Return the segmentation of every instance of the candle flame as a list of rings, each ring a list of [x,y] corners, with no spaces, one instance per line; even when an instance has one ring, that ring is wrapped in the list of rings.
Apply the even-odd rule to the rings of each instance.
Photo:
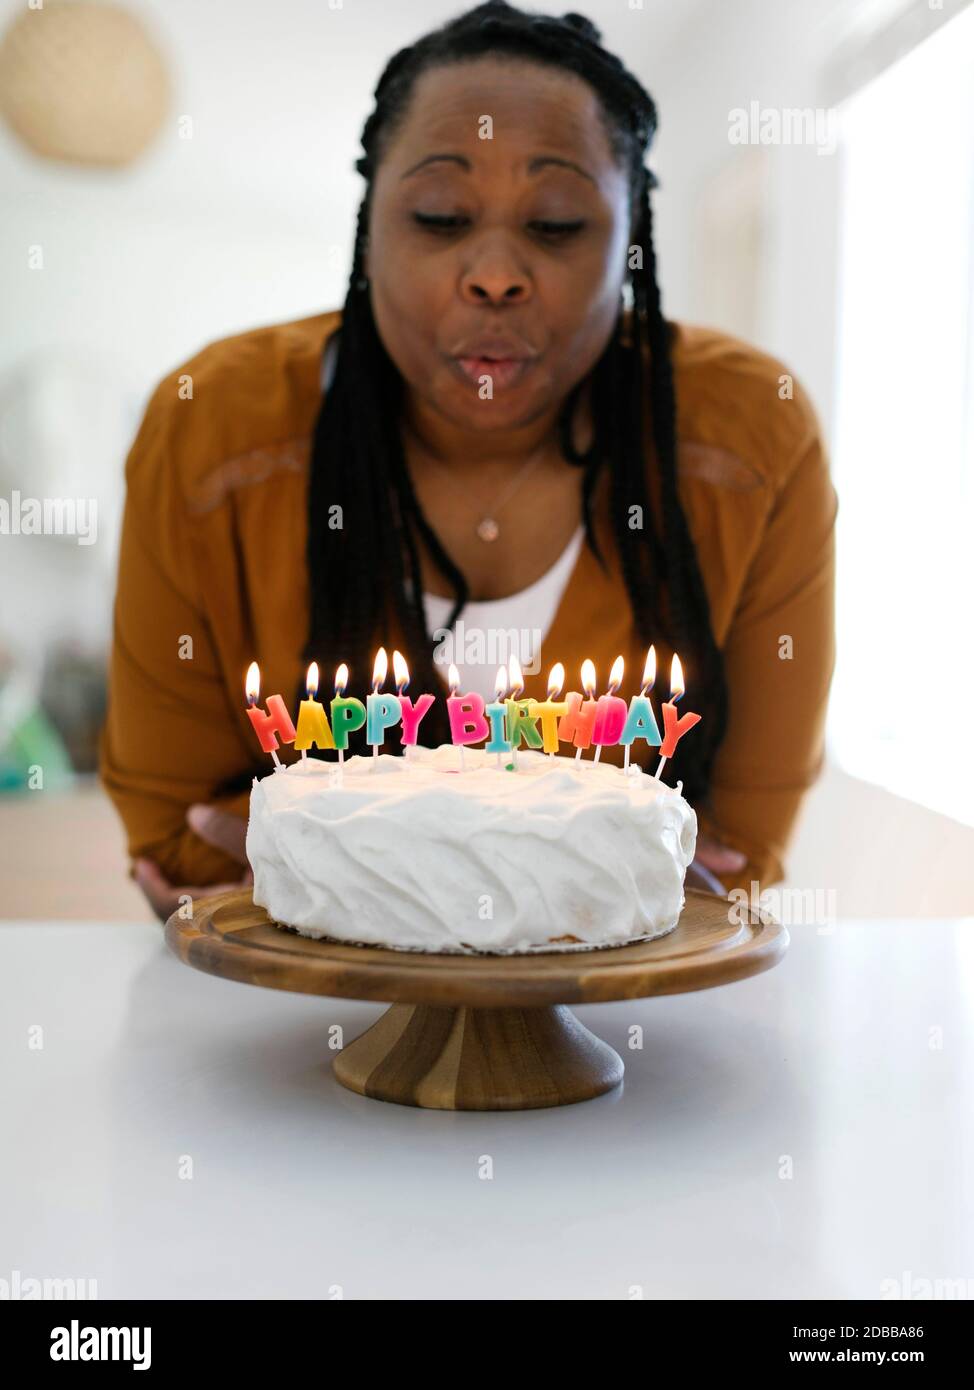
[[[393,666],[395,682],[400,695],[404,693],[409,684],[409,673],[408,666],[405,659],[398,650],[394,650],[393,655]]]
[[[308,668],[306,680],[307,695],[309,699],[313,699],[317,692],[319,683],[319,668],[317,662],[312,661]]]
[[[553,666],[549,675],[548,684],[548,696],[549,700],[554,700],[561,692],[564,683],[565,675],[565,668],[563,663],[559,662]]]
[[[252,705],[256,703],[259,694],[260,682],[260,673],[258,664],[255,660],[249,666],[246,674],[245,683],[246,696],[249,704]]]
[[[590,699],[594,698],[597,680],[595,665],[590,659],[585,659],[582,664],[581,671],[581,677],[583,688],[586,694]]]
[[[611,669],[609,678],[608,693],[612,694],[618,689],[622,682],[624,674],[624,657],[621,655],[616,658]]]
[[[647,653],[643,673],[640,694],[645,695],[654,687],[656,676],[657,660],[655,646],[651,645]]]
[[[511,694],[515,698],[524,690],[524,680],[523,675],[519,661],[516,655],[512,654],[510,658],[509,667],[509,673],[511,688]]]
[[[498,670],[495,682],[495,688],[496,698],[499,702],[505,695],[508,688],[508,674],[505,666],[501,666]]]
[[[384,647],[380,647],[376,655],[373,670],[372,687],[374,693],[378,693],[386,679],[388,671],[388,657]]]
[[[336,671],[335,678],[335,691],[336,697],[340,697],[343,693],[348,682],[349,674],[349,669],[347,663],[341,663]]]
[[[674,703],[680,699],[685,692],[685,682],[682,664],[678,655],[674,653],[672,660],[670,681],[671,691],[671,699]]]
[[[456,665],[451,663],[449,667],[448,676],[448,680],[451,696],[455,696],[460,686],[460,677]]]

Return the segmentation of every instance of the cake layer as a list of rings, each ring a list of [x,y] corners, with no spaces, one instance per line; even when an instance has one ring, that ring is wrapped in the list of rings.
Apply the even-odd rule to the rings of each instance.
[[[308,936],[430,952],[516,952],[604,946],[661,935],[675,928],[684,899],[683,880],[696,846],[696,813],[677,792],[647,775],[583,761],[521,750],[515,773],[498,767],[494,755],[466,747],[461,771],[459,748],[445,745],[433,750],[417,747],[409,760],[387,755],[348,758],[340,774],[336,762],[311,759],[253,783],[246,848],[254,874],[254,900],[276,921]]]

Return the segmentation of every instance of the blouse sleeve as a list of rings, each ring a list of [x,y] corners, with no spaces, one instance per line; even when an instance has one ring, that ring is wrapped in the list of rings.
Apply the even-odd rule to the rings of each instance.
[[[730,699],[728,729],[714,762],[710,810],[699,815],[700,829],[748,855],[748,862],[737,874],[720,876],[727,889],[748,889],[755,879],[762,889],[784,877],[786,850],[804,794],[817,778],[824,762],[825,716],[835,657],[834,618],[834,530],[838,504],[817,425],[805,438],[775,498],[728,633],[723,654]]]
[[[205,800],[246,818],[248,793],[220,799],[216,789],[249,765],[220,671],[195,569],[190,525],[180,494],[177,460],[187,445],[186,403],[178,400],[175,380],[167,377],[153,395],[126,464],[127,492],[121,538],[109,682],[109,705],[100,748],[100,776],[124,824],[130,856],[151,858],[173,884],[203,885],[240,878],[243,866],[198,838],[184,822],[189,804]]]

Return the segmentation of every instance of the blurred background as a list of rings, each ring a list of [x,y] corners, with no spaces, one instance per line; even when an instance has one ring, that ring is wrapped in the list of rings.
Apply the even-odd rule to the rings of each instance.
[[[804,807],[784,886],[832,886],[841,917],[974,914],[974,742],[964,728],[974,677],[969,614],[974,585],[974,7],[957,0],[581,0],[534,10],[585,12],[655,96],[661,117],[654,166],[664,307],[669,316],[726,329],[781,357],[811,392],[828,437],[839,498],[838,660],[828,731],[828,767]],[[448,0],[127,0],[0,0],[0,915],[9,918],[147,919],[151,913],[127,878],[121,830],[92,777],[102,716],[124,458],[157,380],[211,340],[258,325],[317,313],[343,303],[361,181],[352,168],[377,77],[392,52],[467,6]],[[24,499],[62,498],[61,534],[30,535]],[[794,111],[809,113],[802,142],[781,138]]]

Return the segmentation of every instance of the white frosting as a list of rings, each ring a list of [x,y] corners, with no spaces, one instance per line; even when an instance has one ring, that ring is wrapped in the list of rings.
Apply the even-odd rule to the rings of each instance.
[[[683,877],[695,851],[697,823],[694,811],[678,792],[639,770],[631,772],[585,760],[520,750],[516,773],[497,767],[496,756],[468,746],[460,772],[460,748],[446,744],[434,750],[416,747],[409,760],[387,755],[347,758],[340,774],[335,760],[309,759],[253,783],[246,848],[254,874],[254,901],[276,921],[307,936],[431,952],[519,952],[613,945],[662,935],[675,928],[684,902]],[[576,943],[554,941],[569,935]]]

